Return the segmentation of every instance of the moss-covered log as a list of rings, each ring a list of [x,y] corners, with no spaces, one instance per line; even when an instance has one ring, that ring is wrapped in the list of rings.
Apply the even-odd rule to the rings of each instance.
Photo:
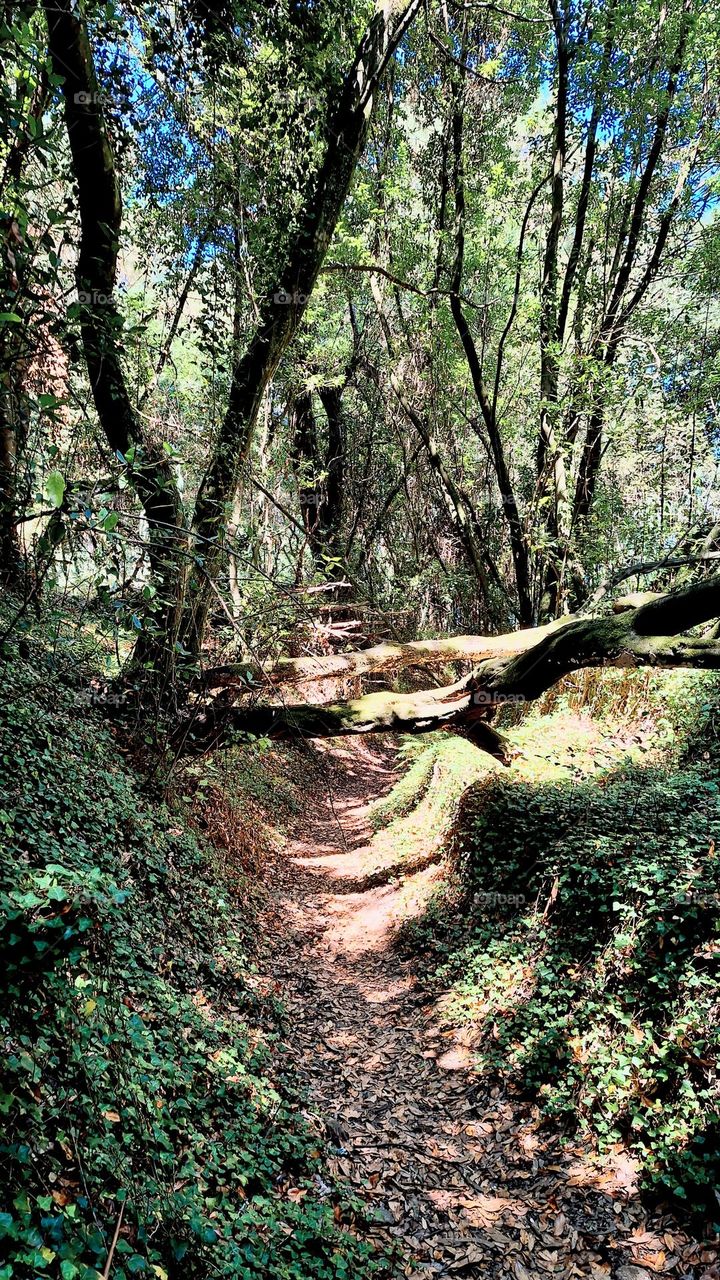
[[[510,745],[487,724],[499,706],[509,701],[532,701],[563,677],[583,667],[646,666],[720,669],[720,639],[677,634],[682,628],[696,626],[720,616],[720,573],[700,583],[651,600],[628,612],[601,619],[567,621],[559,626],[517,633],[517,641],[525,646],[523,652],[485,657],[468,680],[444,689],[412,694],[372,693],[353,700],[324,705],[314,704],[231,706],[219,701],[195,711],[193,718],[182,727],[182,750],[196,750],[225,744],[238,734],[250,734],[277,739],[293,737],[318,738],[382,732],[423,733],[449,728],[473,738],[477,745],[502,759],[508,759]]]
[[[510,661],[491,660],[480,665],[469,681],[479,702],[485,697],[490,707],[512,695],[528,702],[537,698],[565,675],[585,667],[638,667],[642,666],[720,669],[720,641],[703,637],[638,634],[627,621],[630,615],[625,614],[614,618],[575,623]]]
[[[400,670],[413,666],[437,666],[455,662],[474,663],[487,658],[511,656],[523,652],[527,647],[567,625],[572,620],[567,618],[537,628],[495,636],[466,635],[400,643],[383,643],[364,650],[328,655],[280,659],[276,665],[267,671],[252,663],[236,663],[213,667],[203,673],[201,681],[207,689],[238,685],[260,686],[268,684],[279,685],[326,679],[348,679],[360,676]]]
[[[350,701],[327,704],[262,705],[233,707],[217,704],[199,711],[183,727],[178,739],[185,753],[230,744],[239,734],[281,740],[296,738],[336,737],[389,732],[420,734],[451,727],[471,738],[478,746],[506,762],[510,757],[510,745],[487,722],[487,708],[474,705],[472,691],[464,687],[458,692],[457,685],[446,689],[416,694],[371,693]]]

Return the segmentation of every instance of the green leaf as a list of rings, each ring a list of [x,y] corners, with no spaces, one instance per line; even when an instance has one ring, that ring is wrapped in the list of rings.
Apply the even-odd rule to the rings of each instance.
[[[64,478],[60,472],[56,470],[49,473],[45,483],[45,492],[49,500],[55,508],[60,508],[63,502],[65,491],[65,482]]]

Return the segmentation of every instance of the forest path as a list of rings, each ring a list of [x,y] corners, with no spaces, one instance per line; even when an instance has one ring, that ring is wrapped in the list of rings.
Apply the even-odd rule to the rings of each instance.
[[[561,1148],[559,1135],[539,1126],[538,1110],[471,1072],[469,1049],[437,1022],[435,1005],[419,994],[410,967],[391,946],[399,922],[421,911],[443,871],[434,864],[401,877],[390,856],[379,865],[370,818],[371,803],[389,791],[400,773],[389,747],[327,745],[319,754],[317,789],[302,825],[274,871],[275,905],[270,927],[283,944],[272,943],[272,970],[287,1006],[290,1046],[297,1071],[308,1087],[311,1113],[321,1116],[334,1153],[330,1169],[350,1182],[366,1207],[360,1233],[397,1253],[399,1274],[413,1277],[464,1278],[614,1277],[624,1280],[686,1274],[679,1258],[689,1243],[668,1217],[649,1220],[638,1198],[632,1164],[620,1149],[600,1165],[584,1147]],[[411,863],[427,861],[421,848]]]

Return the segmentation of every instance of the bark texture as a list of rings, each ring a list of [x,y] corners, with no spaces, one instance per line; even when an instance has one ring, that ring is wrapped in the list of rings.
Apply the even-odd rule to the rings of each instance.
[[[635,667],[646,666],[720,669],[720,641],[712,635],[694,636],[678,634],[720,616],[720,573],[699,583],[656,598],[617,615],[596,619],[574,619],[496,639],[496,652],[480,661],[469,678],[445,689],[407,695],[377,692],[347,702],[324,705],[233,706],[218,702],[197,712],[181,731],[183,750],[222,746],[243,732],[272,738],[305,737],[311,738],[382,732],[425,733],[448,727],[472,737],[479,747],[507,760],[509,748],[487,723],[503,703],[533,701],[564,676],[584,667]],[[465,658],[481,644],[481,637],[469,637],[456,658]],[[379,646],[395,652],[396,660],[411,646]],[[426,643],[457,645],[458,641]],[[508,652],[511,638],[516,647]]]

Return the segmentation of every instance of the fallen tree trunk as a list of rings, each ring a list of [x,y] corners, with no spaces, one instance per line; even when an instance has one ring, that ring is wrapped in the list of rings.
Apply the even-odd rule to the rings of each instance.
[[[415,665],[441,665],[454,662],[475,662],[495,656],[509,656],[523,652],[527,647],[570,623],[574,619],[564,618],[533,629],[496,636],[481,636],[467,635],[402,643],[383,643],[364,650],[325,656],[308,656],[281,659],[267,672],[253,663],[234,663],[207,669],[200,678],[200,683],[209,689],[243,684],[249,688],[269,684],[278,685],[326,679],[342,679],[403,669]]]
[[[683,629],[699,625],[720,616],[720,573],[700,583],[653,599],[634,609],[608,618],[566,621],[562,624],[516,634],[524,649],[510,656],[505,653],[484,658],[468,679],[447,688],[415,694],[372,693],[350,701],[324,705],[232,706],[218,702],[195,713],[182,727],[176,743],[182,752],[225,745],[245,734],[275,739],[329,737],[383,732],[424,733],[449,728],[469,736],[478,746],[507,761],[510,745],[487,724],[500,706],[508,702],[524,702],[536,699],[562,677],[584,667],[633,667],[646,666],[720,669],[720,639],[677,634]]]
[[[244,735],[280,740],[331,737],[389,732],[419,734],[450,727],[463,731],[485,750],[506,762],[510,759],[510,744],[487,723],[486,708],[472,706],[472,695],[464,688],[458,692],[453,686],[449,689],[413,694],[371,693],[345,703],[238,707],[219,705],[205,708],[190,719],[176,738],[176,743],[184,754],[229,745]]]

